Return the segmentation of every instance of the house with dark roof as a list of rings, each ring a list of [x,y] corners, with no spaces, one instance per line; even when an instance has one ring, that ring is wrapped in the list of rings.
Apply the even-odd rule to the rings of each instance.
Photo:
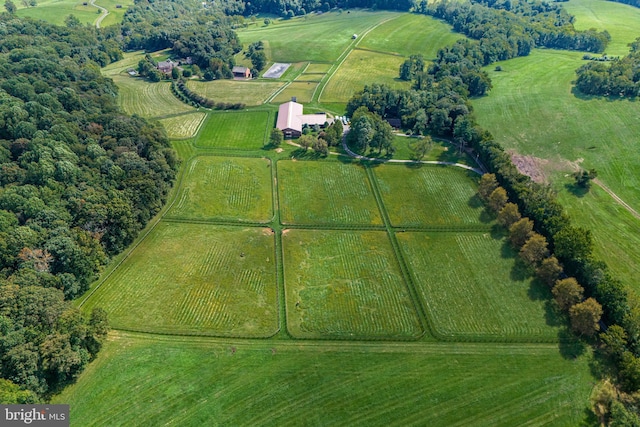
[[[248,79],[252,78],[251,70],[247,67],[239,66],[234,66],[232,70],[232,71],[234,78],[241,78]]]
[[[167,74],[171,73],[172,69],[178,65],[178,64],[174,62],[170,59],[169,59],[165,61],[158,62],[157,67],[159,70],[166,74]]]
[[[303,105],[294,101],[290,101],[280,105],[277,120],[276,127],[282,131],[285,137],[299,137],[302,133],[302,129],[304,125],[312,126],[315,125],[324,126],[327,120],[326,113],[303,114]]]

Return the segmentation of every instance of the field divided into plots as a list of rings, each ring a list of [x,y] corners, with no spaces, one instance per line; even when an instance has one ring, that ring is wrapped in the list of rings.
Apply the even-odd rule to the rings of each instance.
[[[423,331],[386,232],[374,231],[363,232],[328,230],[287,230],[283,237],[283,246],[288,328],[290,334],[297,338],[387,339],[417,338]]]
[[[337,162],[327,162],[293,161],[285,160],[278,162],[278,183],[281,220],[282,224],[351,225],[382,225],[382,220],[364,169],[356,164],[344,164]]]
[[[492,224],[476,194],[475,176],[456,168],[426,165],[411,169],[402,165],[385,165],[373,169],[374,173],[391,222],[395,227],[408,227],[488,229]]]
[[[194,113],[183,114],[159,120],[163,125],[167,132],[167,137],[175,139],[181,139],[190,138],[196,135],[199,129],[206,117],[205,113],[196,112]]]
[[[208,148],[224,148],[250,150],[260,150],[265,144],[267,136],[267,128],[271,129],[272,123],[269,121],[271,116],[269,111],[254,110],[241,112],[231,111],[210,113],[202,127],[195,142],[195,147]]]
[[[242,103],[248,106],[254,106],[261,105],[267,98],[285,84],[277,81],[251,81],[225,80],[221,79],[208,82],[192,80],[187,81],[187,87],[191,90],[199,94],[216,102],[233,103]]]
[[[266,223],[273,218],[273,206],[271,176],[271,160],[263,158],[242,158],[203,156],[197,156],[187,164],[179,192],[167,216],[189,220],[210,220]]]
[[[407,233],[397,233],[397,238],[413,275],[413,281],[428,312],[434,331],[438,338],[456,340],[500,340],[541,341],[556,342],[558,333],[558,326],[550,326],[547,322],[555,322],[555,316],[548,312],[549,290],[533,283],[531,279],[515,260],[515,254],[503,239],[493,237],[488,233]]]

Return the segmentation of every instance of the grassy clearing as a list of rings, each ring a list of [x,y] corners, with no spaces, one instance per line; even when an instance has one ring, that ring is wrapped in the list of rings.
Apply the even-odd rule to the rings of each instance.
[[[91,25],[99,16],[99,9],[93,6],[89,5],[84,6],[82,0],[39,0],[37,7],[24,8],[19,1],[14,2],[18,8],[16,15],[20,17],[29,17],[38,20],[43,20],[56,25],[65,25],[65,18],[72,14],[83,24],[87,24]]]
[[[547,324],[547,316],[552,323],[556,321],[554,314],[546,312],[550,291],[533,283],[516,263],[515,254],[502,239],[495,239],[487,233],[397,233],[397,238],[413,272],[415,284],[428,310],[433,327],[439,336],[451,339],[509,339],[554,341],[557,337],[558,329]]]
[[[307,103],[311,102],[313,94],[318,84],[317,82],[295,81],[290,84],[272,100],[272,102],[278,104],[289,101],[292,97],[296,97],[298,103]]]
[[[101,71],[104,75],[111,77],[115,76],[119,74],[125,74],[127,69],[130,68],[137,69],[138,64],[141,59],[143,59],[145,54],[144,51],[135,51],[133,52],[127,52],[123,54],[123,59],[119,61],[114,62],[102,68]]]
[[[210,113],[201,130],[195,143],[196,147],[217,148],[228,148],[252,150],[256,150],[262,148],[266,141],[266,135],[267,127],[270,125],[269,120],[270,115],[268,111],[254,111],[232,112],[222,112]]]
[[[305,18],[299,18],[286,21],[277,21],[266,27],[255,27],[237,30],[238,36],[244,45],[260,40],[266,41],[265,46],[265,52],[270,60],[276,62],[300,62],[304,61],[327,62],[334,62],[352,41],[351,37],[354,33],[360,34],[369,28],[389,18],[399,16],[399,14],[390,12],[372,12],[357,10],[352,10],[348,12],[332,12],[319,15],[309,15]]]
[[[612,39],[607,48],[606,53],[612,55],[625,55],[629,50],[628,43],[630,43],[640,36],[640,9],[632,6],[614,2],[601,0],[571,0],[562,5],[568,12],[576,17],[575,27],[580,30],[587,30],[591,28],[595,28],[601,31],[606,29],[611,35]]]
[[[285,83],[274,81],[247,81],[225,80],[217,80],[209,82],[190,80],[186,84],[191,90],[217,102],[234,103],[243,103],[249,106],[260,105]]]
[[[277,292],[275,282],[274,238],[270,229],[228,228],[199,224],[167,223],[161,222],[140,244],[116,271],[89,297],[84,306],[87,310],[100,306],[108,312],[111,325],[116,328],[155,332],[256,337],[270,336],[278,329]]]
[[[585,417],[585,405],[591,389],[592,380],[586,357],[568,360],[561,357],[556,347],[547,345],[409,344],[342,345],[259,341],[252,342],[190,341],[112,334],[97,360],[88,366],[76,383],[65,389],[52,403],[70,403],[72,425],[83,426],[125,425],[148,426],[169,425],[192,426],[213,425],[416,425],[449,426],[582,425]]]
[[[283,243],[287,316],[287,324],[290,334],[297,338],[406,338],[417,337],[423,332],[386,232],[375,231],[363,232],[316,230],[288,230],[282,237]]]
[[[483,208],[481,201],[477,198],[475,179],[470,176],[468,172],[454,168],[439,166],[425,166],[410,168],[403,165],[384,165],[374,169],[375,176],[392,224],[396,226],[418,227],[422,226],[433,227],[451,227],[470,226],[490,223]]]
[[[133,6],[134,2],[133,0],[97,0],[96,4],[101,6],[107,9],[109,13],[104,19],[101,24],[101,27],[105,27],[117,24],[121,22],[125,13],[129,6]],[[121,7],[117,9],[116,5],[120,5]]]
[[[399,68],[404,60],[404,58],[398,56],[383,54],[357,49],[352,51],[344,62],[332,77],[326,86],[322,96],[322,101],[331,102],[347,102],[352,96],[356,92],[363,89],[365,85],[373,83],[386,84],[394,88],[402,88],[409,89],[410,83],[398,80]]]
[[[119,88],[119,102],[122,108],[129,114],[136,114],[145,118],[158,117],[195,111],[194,108],[180,101],[171,93],[170,82],[165,82],[151,83],[141,78],[136,78],[128,76],[114,75],[112,78]]]
[[[181,139],[188,138],[195,136],[206,117],[206,113],[190,113],[159,120],[163,125],[167,131],[169,138]]]
[[[597,169],[601,181],[637,210],[640,206],[640,147],[637,143],[637,137],[640,133],[640,102],[615,99],[578,97],[571,92],[571,80],[575,78],[575,69],[582,64],[580,53],[536,49],[529,57],[502,62],[503,72],[488,71],[493,81],[494,88],[489,96],[473,102],[480,123],[494,135],[506,148],[545,159],[547,163],[541,168],[550,181],[555,182],[555,188],[562,192],[566,191],[565,185],[571,181],[564,176],[574,171],[577,166]],[[629,267],[628,261],[640,259],[640,247],[634,244],[638,220],[630,218],[627,213],[612,207],[616,202],[605,194],[582,199],[567,193],[561,196],[569,211],[575,213],[577,225],[588,226],[593,230],[597,245],[613,270],[629,285],[637,287],[634,269]],[[581,212],[587,200],[591,211]]]
[[[332,65],[333,64],[323,63],[310,63],[306,69],[305,68],[305,73],[319,73],[326,74],[330,69]]]
[[[277,164],[281,223],[286,224],[349,224],[382,225],[382,220],[364,170],[356,165],[347,165],[336,162],[280,161]]]
[[[446,142],[438,140],[433,140],[433,144],[431,149],[422,160],[429,161],[444,161],[465,164],[465,165],[476,166],[475,162],[465,153],[461,153],[455,146]],[[416,140],[416,138],[396,135],[394,137],[394,147],[397,149],[393,156],[394,159],[412,160],[412,153],[410,149],[410,144]]]
[[[187,219],[213,219],[229,221],[239,221],[268,222],[273,216],[270,160],[254,158],[238,158],[203,156],[199,156],[190,161],[186,168],[181,187],[175,202],[168,213],[169,216]]]
[[[367,35],[359,45],[359,47],[376,51],[392,53],[407,57],[414,54],[421,54],[427,59],[435,58],[438,50],[445,46],[451,45],[465,36],[458,33],[453,32],[450,26],[443,22],[428,16],[415,14],[404,14],[398,18],[381,25]]]

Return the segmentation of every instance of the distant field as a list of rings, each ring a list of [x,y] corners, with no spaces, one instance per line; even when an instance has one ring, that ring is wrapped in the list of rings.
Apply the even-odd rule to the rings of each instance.
[[[19,1],[14,1],[15,5],[19,8],[15,15],[22,17],[30,17],[37,20],[43,20],[56,25],[64,25],[67,17],[72,14],[83,24],[87,24],[91,25],[99,16],[99,9],[91,5],[83,6],[83,0],[38,0],[38,5],[35,7],[24,8]]]
[[[190,113],[159,120],[163,125],[167,131],[169,138],[174,138],[179,139],[194,137],[206,117],[206,113]]]
[[[234,103],[243,103],[249,106],[261,105],[265,100],[285,83],[274,81],[251,81],[217,80],[208,82],[189,80],[186,85],[193,91],[217,102]]]
[[[275,282],[274,238],[270,229],[217,227],[210,225],[160,222],[152,232],[86,302],[83,308],[102,307],[108,312],[110,323],[114,328],[169,333],[204,334],[228,336],[264,337],[275,333],[278,327],[277,292]]]
[[[316,230],[287,230],[283,237],[284,264],[288,331],[297,338],[409,338],[418,336],[423,332],[398,265],[386,232],[375,231],[363,232]]]
[[[595,28],[601,31],[606,29],[611,35],[612,39],[607,48],[606,53],[612,55],[619,55],[623,56],[629,52],[629,48],[627,45],[640,36],[640,8],[611,1],[599,0],[572,0],[561,4],[568,12],[576,17],[575,27],[580,30],[587,30],[591,28]]]
[[[273,217],[271,175],[271,161],[267,159],[200,156],[190,161],[186,168],[177,198],[167,215],[184,219],[212,219],[230,221],[244,221],[267,222]]]
[[[382,220],[365,172],[359,165],[346,165],[338,162],[280,161],[277,164],[281,220],[282,224],[347,224],[382,225]]]
[[[135,51],[133,52],[124,52],[122,60],[111,63],[101,69],[102,74],[107,76],[112,77],[119,74],[123,74],[122,77],[130,77],[125,74],[127,69],[130,68],[137,69],[139,61],[144,57],[144,51]]]
[[[374,174],[378,181],[378,185],[392,224],[396,226],[419,227],[441,227],[480,226],[488,224],[483,205],[476,195],[476,185],[473,179],[468,176],[467,172],[450,167],[432,166],[424,166],[414,169],[399,165],[384,165],[374,169]]]
[[[290,84],[272,100],[272,102],[278,104],[289,101],[292,97],[296,97],[297,102],[303,103],[307,103],[311,102],[313,94],[317,86],[317,83],[307,82],[301,82],[295,81]]]
[[[260,111],[232,112],[227,111],[221,112],[210,113],[201,130],[195,143],[196,147],[234,148],[236,149],[257,150],[264,146],[267,136],[266,137],[267,127],[271,130],[269,119],[270,115],[268,111]]]
[[[300,62],[304,61],[331,62],[336,60],[347,46],[354,41],[351,38],[354,33],[359,34],[388,18],[400,16],[399,14],[390,12],[370,12],[358,10],[340,13],[336,12],[325,13],[321,15],[309,15],[305,19],[299,18],[287,21],[279,20],[268,26],[254,27],[237,30],[238,36],[244,45],[260,40],[266,41],[265,50],[269,60],[276,62]]]
[[[377,53],[357,49],[352,51],[345,61],[331,78],[324,90],[321,97],[321,101],[332,102],[347,102],[355,92],[363,89],[365,85],[373,83],[386,84],[394,88],[409,88],[411,84],[398,80],[399,68],[405,58],[397,56]]]
[[[97,0],[96,4],[108,9],[109,13],[104,19],[101,24],[101,27],[105,27],[116,24],[122,22],[123,17],[129,6],[133,6],[134,2],[133,0]],[[116,5],[120,5],[121,7],[117,9]]]
[[[331,67],[332,65],[333,64],[323,63],[310,63],[307,68],[306,67],[305,73],[327,73]]]
[[[83,426],[125,425],[148,426],[168,425],[187,426],[220,425],[365,425],[494,426],[547,425],[574,426],[587,424],[585,406],[593,385],[588,358],[564,359],[555,345],[427,344],[343,344],[270,341],[200,341],[120,334],[111,335],[96,361],[92,362],[75,383],[53,398],[53,403],[70,403],[72,425]]]
[[[453,31],[450,26],[441,21],[425,15],[413,14],[404,14],[398,18],[381,25],[366,36],[359,45],[360,48],[369,49],[381,52],[395,53],[407,57],[414,54],[422,54],[426,60],[435,59],[438,50],[454,43],[465,36]]]
[[[111,77],[118,86],[119,90],[119,100],[120,104],[125,111],[130,114],[136,114],[148,118],[195,111],[194,108],[180,101],[171,93],[170,82],[165,82],[151,83],[141,78],[117,75]]]
[[[553,341],[557,339],[558,328],[547,325],[545,307],[550,296],[549,291],[532,285],[531,280],[522,269],[516,266],[515,254],[510,250],[505,240],[492,238],[488,233],[408,233],[397,233],[397,239],[406,255],[406,259],[414,275],[414,282],[428,310],[433,327],[440,337],[455,339],[508,339]]]

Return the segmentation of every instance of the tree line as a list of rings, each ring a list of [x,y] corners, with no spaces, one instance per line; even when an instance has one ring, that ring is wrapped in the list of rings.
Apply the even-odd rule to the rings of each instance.
[[[123,56],[117,42],[108,33],[88,27],[59,27],[28,19],[19,19],[6,13],[0,16],[0,378],[0,397],[3,402],[23,402],[41,400],[71,381],[97,353],[108,327],[105,311],[96,310],[87,317],[71,306],[69,301],[85,292],[109,260],[129,245],[145,225],[162,207],[176,174],[177,159],[161,126],[123,113],[117,105],[117,88],[111,80],[102,76],[99,67]]]

